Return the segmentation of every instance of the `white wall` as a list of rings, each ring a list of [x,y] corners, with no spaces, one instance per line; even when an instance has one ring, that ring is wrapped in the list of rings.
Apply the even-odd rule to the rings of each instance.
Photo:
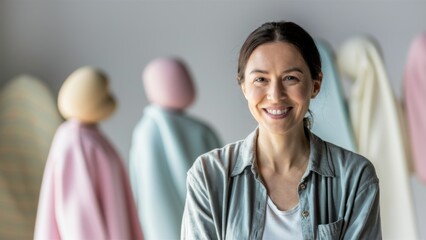
[[[421,1],[228,1],[81,1],[43,1],[1,0],[0,5],[0,85],[20,73],[31,74],[45,81],[56,95],[63,80],[75,69],[84,65],[92,65],[104,69],[110,76],[113,90],[119,102],[119,109],[113,117],[102,124],[102,128],[116,146],[123,158],[127,160],[132,129],[141,116],[143,107],[147,105],[140,78],[143,67],[152,59],[159,56],[179,56],[185,59],[192,71],[198,91],[197,101],[188,111],[203,119],[216,129],[225,143],[244,138],[255,126],[235,79],[237,55],[242,42],[251,31],[265,21],[278,20],[291,20],[303,26],[315,37],[326,40],[337,50],[344,40],[359,34],[366,34],[375,38],[380,44],[391,82],[397,96],[401,96],[403,70],[409,45],[413,37],[426,29],[426,1]],[[415,183],[415,196],[418,203],[426,199],[426,186]],[[418,208],[420,226],[426,226],[426,208]]]

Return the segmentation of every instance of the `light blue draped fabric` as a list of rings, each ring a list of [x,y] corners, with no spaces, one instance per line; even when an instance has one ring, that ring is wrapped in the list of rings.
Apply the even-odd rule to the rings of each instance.
[[[323,76],[321,90],[317,97],[311,100],[310,108],[313,113],[313,126],[312,131],[323,139],[330,142],[352,151],[356,150],[354,142],[354,138],[349,115],[344,95],[342,84],[337,73],[334,57],[332,50],[328,43],[322,40],[317,40],[316,44],[321,56]]]
[[[146,240],[167,239],[179,239],[186,192],[186,173],[198,156],[208,151],[221,146],[221,142],[214,131],[204,123],[182,112],[171,111],[151,104],[144,109],[144,115],[134,130],[132,144],[130,152],[129,171],[132,187],[135,197],[140,221],[144,230],[144,236]]]

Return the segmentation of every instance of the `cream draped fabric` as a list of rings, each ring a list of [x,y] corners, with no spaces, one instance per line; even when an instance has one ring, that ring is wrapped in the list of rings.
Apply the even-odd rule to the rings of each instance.
[[[372,161],[375,166],[380,182],[380,197],[383,239],[401,239],[414,240],[418,239],[413,200],[408,165],[408,152],[405,139],[406,135],[402,121],[400,106],[396,102],[392,89],[385,71],[382,59],[376,46],[370,39],[363,37],[358,37],[347,40],[338,53],[337,59],[340,71],[353,81],[352,90],[349,102],[350,114],[356,140],[357,151]]]

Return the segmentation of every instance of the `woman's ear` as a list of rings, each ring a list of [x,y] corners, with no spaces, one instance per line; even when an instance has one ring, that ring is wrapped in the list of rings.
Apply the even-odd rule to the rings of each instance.
[[[318,78],[313,80],[313,89],[312,93],[311,98],[315,98],[318,94],[320,91],[323,77],[323,73],[321,72],[318,74]]]
[[[239,81],[239,84],[241,88],[243,94],[246,99],[247,99],[246,94],[246,88],[244,83],[246,82],[243,81]]]

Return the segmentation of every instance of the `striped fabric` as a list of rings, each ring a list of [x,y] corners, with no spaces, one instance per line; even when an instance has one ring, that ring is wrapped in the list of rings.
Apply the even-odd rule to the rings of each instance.
[[[32,239],[33,235],[39,192],[44,167],[54,133],[62,120],[57,110],[54,99],[48,88],[39,80],[27,75],[20,75],[9,82],[0,90],[0,239]]]

